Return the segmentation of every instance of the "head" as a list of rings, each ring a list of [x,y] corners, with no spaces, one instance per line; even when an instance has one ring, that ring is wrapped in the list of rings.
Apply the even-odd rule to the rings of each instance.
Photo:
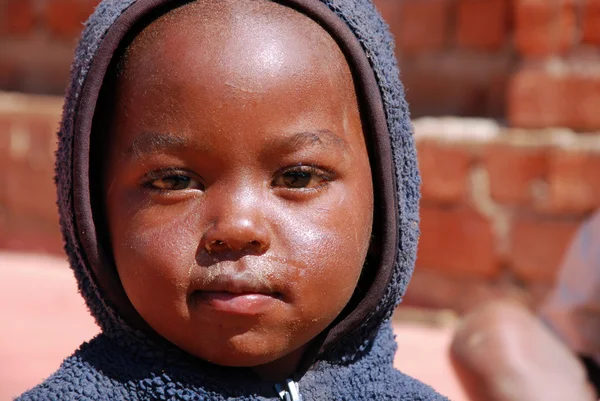
[[[225,366],[293,365],[307,345],[338,317],[354,293],[369,248],[373,221],[373,188],[369,158],[351,72],[339,47],[324,29],[303,14],[274,2],[259,0],[208,0],[189,3],[165,14],[143,29],[125,49],[118,71],[106,125],[107,147],[104,155],[102,200],[113,259],[124,290],[138,313],[158,334],[196,357]]]

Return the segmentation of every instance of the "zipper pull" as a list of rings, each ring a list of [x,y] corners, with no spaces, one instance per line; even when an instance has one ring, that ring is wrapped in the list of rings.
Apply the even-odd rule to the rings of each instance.
[[[296,382],[291,379],[287,379],[285,384],[276,384],[275,389],[279,396],[282,401],[302,401],[299,390],[299,386]]]

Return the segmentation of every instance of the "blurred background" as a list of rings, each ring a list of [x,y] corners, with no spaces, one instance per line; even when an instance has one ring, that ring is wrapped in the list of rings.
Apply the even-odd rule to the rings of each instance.
[[[404,303],[406,312],[398,317],[399,330],[406,329],[405,340],[399,335],[401,351],[415,349],[410,340],[427,339],[442,356],[448,343],[452,325],[458,316],[487,300],[508,296],[535,310],[554,283],[565,251],[580,223],[600,205],[600,1],[579,0],[378,0],[374,1],[395,34],[397,55],[413,116],[422,178],[422,233],[416,271]],[[53,157],[63,94],[76,41],[97,0],[0,0],[0,289],[0,313],[19,319],[20,326],[5,320],[0,324],[0,349],[16,363],[24,359],[14,342],[30,330],[53,330],[49,314],[61,312],[59,319],[88,319],[64,261],[53,185]],[[46,344],[35,352],[50,348],[63,357],[96,331],[91,321],[79,325],[62,347]],[[441,376],[451,373],[406,366],[408,370],[461,399],[461,390]],[[53,355],[35,379],[25,378],[20,386],[30,386],[54,370],[62,358]],[[0,388],[21,377],[0,357]],[[39,289],[48,297],[23,303],[27,292]],[[74,302],[79,304],[71,317],[63,313]],[[30,321],[47,318],[46,326]]]

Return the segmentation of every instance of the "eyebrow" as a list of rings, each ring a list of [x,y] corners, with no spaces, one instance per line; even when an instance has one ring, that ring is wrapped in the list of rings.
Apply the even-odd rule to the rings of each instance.
[[[143,132],[135,138],[130,146],[126,150],[125,154],[131,155],[133,159],[138,159],[144,155],[149,155],[158,153],[164,151],[180,151],[188,147],[189,142],[186,138],[175,135],[156,132]]]
[[[268,141],[266,148],[271,152],[292,153],[302,148],[318,146],[326,148],[331,147],[336,147],[342,150],[346,150],[349,145],[345,140],[326,128],[314,131],[305,131],[296,133],[288,137],[282,139],[278,138]],[[138,159],[145,155],[150,155],[166,151],[181,151],[190,147],[190,143],[187,138],[175,135],[156,132],[143,132],[134,139],[132,143],[127,149],[125,154],[130,155],[134,159]],[[207,153],[208,149],[198,149]]]
[[[279,138],[269,141],[267,149],[274,151],[286,153],[291,153],[299,149],[309,147],[324,147],[322,148],[336,147],[342,150],[346,150],[349,145],[345,140],[326,128],[314,131],[305,131],[296,133],[283,139]]]

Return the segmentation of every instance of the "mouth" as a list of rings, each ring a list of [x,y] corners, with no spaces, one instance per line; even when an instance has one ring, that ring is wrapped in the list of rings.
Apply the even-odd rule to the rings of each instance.
[[[258,315],[266,312],[278,303],[282,302],[282,294],[272,289],[270,285],[263,280],[258,279],[254,274],[243,274],[233,275],[223,274],[212,278],[195,289],[191,294],[194,303],[197,307],[208,308],[215,312],[236,315]]]
[[[193,294],[197,305],[201,305],[207,307],[216,312],[235,315],[259,315],[265,313],[276,305],[280,301],[280,297],[275,293],[271,294],[255,293],[237,293],[225,292],[203,291],[198,291]]]

